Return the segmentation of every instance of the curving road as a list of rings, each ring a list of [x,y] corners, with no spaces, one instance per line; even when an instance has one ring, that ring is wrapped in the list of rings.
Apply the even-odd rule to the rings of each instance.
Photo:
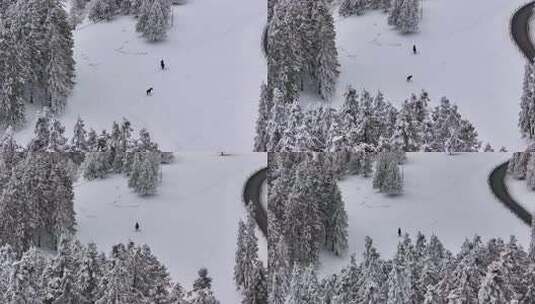
[[[264,235],[267,239],[267,212],[261,202],[262,188],[263,183],[266,181],[267,175],[267,168],[263,168],[255,173],[246,181],[243,193],[243,200],[246,206],[250,203],[253,203],[255,206],[255,220],[260,230]]]
[[[508,162],[505,162],[494,169],[489,176],[489,184],[493,193],[500,201],[506,207],[521,220],[528,225],[532,225],[531,224],[532,215],[521,205],[513,199],[508,190],[505,182],[505,178],[507,173]]]
[[[531,40],[530,31],[530,22],[535,5],[535,0],[523,6],[515,12],[511,20],[511,33],[514,41],[528,61],[533,63],[535,56],[535,48]],[[531,225],[532,216],[530,212],[512,198],[506,186],[505,180],[507,172],[508,162],[505,162],[494,169],[489,176],[488,182],[493,193],[507,208],[527,225]]]
[[[527,60],[533,62],[535,55],[535,48],[531,40],[530,31],[530,22],[533,12],[535,5],[535,1],[527,4],[523,6],[518,10],[516,11],[511,20],[511,32],[513,39]]]

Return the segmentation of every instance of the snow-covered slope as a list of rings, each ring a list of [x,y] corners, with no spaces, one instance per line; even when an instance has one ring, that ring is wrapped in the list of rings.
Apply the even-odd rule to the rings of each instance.
[[[206,151],[252,151],[259,87],[266,76],[266,67],[260,46],[260,37],[266,18],[266,5],[264,1],[233,0],[189,0],[186,4],[173,7],[174,24],[165,41],[158,43],[149,43],[135,32],[135,19],[131,16],[117,18],[111,22],[104,22],[95,24],[87,22],[79,26],[75,32],[76,85],[66,112],[61,118],[66,125],[69,137],[77,116],[84,118],[87,126],[97,129],[110,128],[112,120],[130,119],[136,128],[147,127],[165,151],[185,150]],[[30,112],[28,127],[19,134],[20,139],[28,140],[35,120]],[[159,63],[163,58],[169,70],[161,71]],[[153,96],[147,97],[144,90],[154,87]]]
[[[131,241],[138,243],[146,243],[168,268],[173,278],[189,289],[197,274],[199,267],[207,267],[214,280],[213,285],[215,293],[223,304],[232,304],[239,303],[240,299],[233,282],[233,270],[238,220],[245,217],[245,208],[241,199],[243,186],[248,176],[255,171],[266,166],[266,154],[256,153],[221,157],[213,154],[176,154],[177,160],[174,164],[163,166],[163,181],[156,196],[145,198],[139,197],[128,188],[126,178],[122,176],[114,176],[101,180],[86,182],[82,180],[75,186],[75,209],[77,213],[79,237],[83,242],[94,241],[101,250],[109,250],[114,243]],[[267,255],[267,246],[259,232],[261,256],[265,259]],[[140,222],[141,232],[134,232],[135,222]]]
[[[364,236],[370,236],[383,256],[391,257],[396,250],[398,239],[397,232],[400,227],[404,233],[409,233],[414,238],[418,230],[427,235],[436,234],[448,249],[457,251],[465,238],[478,234],[484,238],[499,237],[506,239],[511,235],[515,235],[523,246],[529,246],[529,228],[498,202],[491,192],[487,182],[488,175],[493,168],[510,157],[508,153],[470,153],[451,156],[440,153],[409,153],[407,163],[403,166],[404,182],[404,192],[401,196],[391,197],[376,192],[372,187],[372,180],[359,177],[350,177],[340,183],[349,221],[349,250],[347,256],[339,258],[325,253],[321,260],[322,265],[320,269],[323,274],[331,273],[348,264],[350,254],[356,253],[359,259],[364,247]]]
[[[387,24],[386,15],[378,11],[367,11],[364,16],[340,17],[337,12],[333,12],[336,18],[337,44],[341,69],[334,105],[338,106],[342,101],[342,95],[348,84],[360,89],[364,88],[374,92],[380,89],[388,99],[398,105],[412,93],[418,93],[423,89],[427,90],[436,106],[442,96],[447,96],[460,107],[460,111],[477,127],[481,140],[491,142],[493,146],[505,146],[511,151],[524,147],[517,125],[525,59],[510,37],[509,21],[512,15],[526,0],[447,0],[423,0],[423,18],[420,25],[420,32],[412,35],[401,35]],[[413,43],[418,47],[419,55],[412,55]],[[408,83],[404,80],[409,75],[413,75],[413,81]]]

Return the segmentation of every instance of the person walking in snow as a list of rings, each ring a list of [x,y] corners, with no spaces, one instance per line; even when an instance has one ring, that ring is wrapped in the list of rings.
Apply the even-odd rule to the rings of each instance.
[[[410,76],[407,76],[406,80],[407,82],[411,82],[413,77],[413,75],[408,75]]]
[[[140,226],[138,222],[136,222],[135,225],[135,231],[138,232],[139,232]]]
[[[400,236],[402,235],[401,228],[398,228],[398,237],[402,237]]]
[[[416,55],[417,54],[417,50],[416,45],[413,45],[413,54]]]
[[[165,70],[165,63],[163,59],[160,61],[160,63],[161,69],[164,70]]]

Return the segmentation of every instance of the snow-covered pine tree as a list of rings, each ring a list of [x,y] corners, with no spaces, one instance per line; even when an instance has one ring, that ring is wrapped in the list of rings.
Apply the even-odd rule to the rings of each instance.
[[[420,149],[422,138],[422,134],[421,125],[417,121],[412,110],[411,111],[411,106],[408,101],[405,101],[397,117],[396,124],[394,128],[394,133],[392,136],[391,142],[394,151],[416,152]]]
[[[220,304],[213,294],[211,287],[212,278],[208,276],[208,272],[206,268],[201,268],[198,272],[199,277],[194,281],[193,286],[193,290],[190,292],[189,303],[194,304]]]
[[[91,128],[88,133],[87,136],[87,142],[86,140],[87,150],[89,152],[96,152],[97,150],[97,135],[95,130]]]
[[[336,40],[336,32],[334,28],[334,21],[327,5],[326,1],[314,1],[315,5],[314,6],[313,16],[318,15],[315,18],[318,24],[318,48],[316,58],[315,68],[314,69],[315,73],[314,77],[317,81],[318,89],[318,93],[324,100],[328,100],[333,96],[337,79],[339,75],[339,71],[338,54],[335,42]]]
[[[34,137],[31,142],[29,146],[29,150],[33,152],[42,152],[46,150],[49,145],[50,137],[50,115],[47,108],[44,108],[40,113],[37,119],[36,124],[34,130]]]
[[[487,273],[480,286],[478,297],[479,304],[485,304],[489,303],[500,304],[507,304],[516,297],[510,280],[509,265],[508,266],[507,252],[502,252],[500,259],[490,264],[487,270]]]
[[[245,224],[240,219],[239,224],[237,239],[237,243],[235,256],[234,273],[234,281],[238,290],[239,290],[245,287],[245,272],[244,270],[246,266],[245,256],[247,236],[247,229]]]
[[[267,131],[268,141],[266,145],[267,151],[274,152],[279,150],[279,142],[280,142],[287,124],[289,114],[281,91],[277,90],[274,90],[273,105],[270,115],[270,119],[267,126]]]
[[[90,8],[89,7],[88,17],[92,22],[109,21],[113,19],[117,12],[117,9],[115,0],[92,0]]]
[[[5,246],[0,247],[0,301],[7,302],[6,296],[7,292],[10,287],[12,275],[13,275],[14,267],[13,267],[16,260],[16,255],[12,248],[8,245],[3,245]]]
[[[266,272],[264,267],[261,261],[257,260],[254,263],[252,276],[249,281],[249,285],[244,292],[244,297],[241,303],[244,304],[264,304],[271,303],[268,300],[267,289]]]
[[[267,144],[269,136],[267,132],[268,122],[270,119],[270,112],[273,105],[272,98],[273,100],[273,92],[264,82],[261,86],[261,93],[258,110],[259,111],[256,123],[256,135],[254,141],[254,152],[267,152]]]
[[[75,276],[76,280],[76,284],[81,296],[90,303],[94,303],[97,297],[99,290],[99,282],[102,278],[104,266],[99,258],[95,243],[90,243],[85,247],[83,249],[80,259],[80,266]]]
[[[296,10],[292,11],[294,6],[303,3],[299,1],[279,0],[275,8],[274,13],[269,26],[267,35],[268,61],[268,86],[274,87],[274,99],[277,93],[281,95],[280,99],[288,103],[297,100],[299,94],[301,66],[303,61],[301,50],[300,40],[295,38],[297,25],[302,18],[297,18],[303,11]]]
[[[531,226],[530,242],[528,254],[530,262],[533,264],[535,264],[535,215],[534,217],[532,213]]]
[[[149,0],[153,3],[147,13],[145,24],[142,31],[143,36],[147,38],[150,41],[159,41],[165,39],[167,30],[169,26],[170,22],[170,7],[167,0]]]
[[[59,159],[53,161],[53,165],[49,177],[49,181],[53,184],[54,190],[52,200],[55,204],[54,212],[50,215],[52,218],[54,235],[58,237],[65,234],[71,234],[75,232],[75,227],[76,223],[74,207],[74,195],[72,181],[66,170],[68,159],[64,156],[65,154],[54,155]]]
[[[45,25],[47,34],[47,60],[45,68],[46,90],[48,99],[46,105],[49,106],[52,113],[60,113],[65,109],[66,99],[74,85],[74,66],[73,51],[74,43],[70,26],[68,22],[66,13],[59,0],[48,0],[50,4]]]
[[[321,218],[320,209],[317,199],[313,195],[314,191],[313,187],[314,177],[310,175],[310,169],[307,167],[309,160],[300,163],[296,169],[294,183],[288,198],[288,203],[284,225],[287,231],[286,236],[291,261],[301,265],[308,265],[318,263],[319,252],[324,241],[323,230],[324,229]]]
[[[48,148],[47,150],[51,152],[65,152],[67,148],[66,146],[67,140],[67,139],[64,135],[65,131],[65,127],[63,126],[59,120],[55,119],[52,122],[52,124],[50,132],[50,138]]]
[[[339,11],[340,16],[347,17],[353,15],[361,15],[363,14],[366,7],[366,0],[345,0],[340,4]]]
[[[388,18],[388,24],[392,26],[396,26],[397,27],[401,18],[401,7],[403,3],[404,0],[391,0],[390,2],[390,6]]]
[[[6,303],[9,304],[25,303],[30,304],[42,304],[40,293],[42,289],[41,282],[41,277],[44,266],[44,258],[34,247],[26,252],[24,254],[20,260],[14,263],[14,269],[12,277],[12,281],[6,295],[7,300]]]
[[[418,31],[418,25],[420,17],[419,14],[419,0],[403,0],[400,8],[399,17],[397,24],[397,26],[403,34],[413,33]]]
[[[358,290],[358,297],[359,301],[372,304],[385,303],[387,298],[387,291],[385,282],[387,278],[383,270],[383,263],[380,258],[379,254],[374,246],[371,238],[367,236],[365,239],[365,250],[363,254],[362,270],[361,275],[361,283]]]
[[[520,296],[520,299],[519,304],[535,304],[535,265],[532,261],[528,267],[528,268],[524,276],[523,283],[523,284],[526,288],[526,292]]]
[[[535,138],[535,76],[534,65],[531,63],[527,63],[525,67],[525,71],[523,85],[523,91],[520,104],[521,110],[519,114],[519,121],[518,123],[522,136],[532,139]]]
[[[82,173],[83,177],[87,180],[93,180],[99,178],[104,178],[110,171],[111,167],[108,161],[108,157],[107,153],[103,152],[90,152],[86,153],[84,162],[82,165]]]
[[[128,182],[128,186],[138,193],[143,196],[155,194],[160,180],[160,152],[139,152],[134,154],[134,160],[132,170],[131,170]]]
[[[69,21],[70,24],[72,28],[76,28],[77,25],[82,22],[85,15],[86,8],[88,1],[86,0],[70,0]]]
[[[13,37],[4,27],[0,25],[0,73],[2,76],[0,79],[0,127],[6,128],[10,126],[14,128],[19,128],[24,124],[25,118],[24,114],[25,110],[23,94],[24,94],[24,87],[22,74],[23,70],[23,64],[20,57],[17,53],[20,48],[20,42],[14,41]]]
[[[85,125],[83,120],[79,117],[78,118],[75,124],[73,132],[73,136],[71,137],[70,150],[70,151],[75,152],[84,152],[88,151],[87,146],[87,132],[85,129]]]
[[[528,189],[533,190],[535,190],[535,153],[533,152],[527,152],[525,153],[530,155],[529,160],[527,164],[526,175],[526,181]]]
[[[348,224],[347,214],[344,207],[344,203],[342,199],[341,193],[334,179],[332,178],[330,186],[332,190],[328,193],[330,198],[329,207],[329,212],[327,216],[327,227],[325,227],[325,247],[329,250],[337,255],[342,255],[348,249],[348,234],[347,230]]]
[[[279,237],[274,246],[270,247],[269,251],[271,256],[268,276],[269,274],[269,303],[274,304],[284,304],[285,299],[289,289],[290,266],[288,258],[287,247],[283,239]]]
[[[288,294],[286,298],[285,304],[317,304],[321,303],[319,295],[319,288],[316,276],[312,266],[306,267],[298,266],[294,266],[294,268],[290,282]]]

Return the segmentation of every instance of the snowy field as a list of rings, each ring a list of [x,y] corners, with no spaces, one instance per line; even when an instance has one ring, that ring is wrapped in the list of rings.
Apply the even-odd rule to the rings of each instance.
[[[239,304],[240,298],[233,281],[233,270],[238,222],[240,218],[245,219],[245,208],[241,198],[244,184],[248,176],[257,170],[266,166],[266,154],[257,153],[220,157],[215,154],[186,154],[176,153],[177,160],[174,164],[163,166],[163,181],[156,196],[147,198],[140,198],[128,188],[126,178],[118,175],[98,181],[87,182],[80,180],[75,187],[75,209],[77,213],[79,237],[83,242],[94,241],[100,249],[109,252],[114,244],[131,240],[137,243],[147,243],[155,254],[168,268],[173,278],[182,284],[185,288],[190,289],[200,267],[207,267],[214,281],[213,286],[216,297],[224,304]],[[259,233],[260,256],[265,260],[267,255],[266,242]],[[141,232],[134,232],[135,222],[140,222]]]
[[[260,47],[260,38],[267,14],[265,1],[231,0],[190,0],[183,5],[174,7],[174,27],[168,31],[168,38],[160,43],[149,43],[135,32],[135,18],[130,16],[116,18],[112,21],[94,24],[87,21],[74,31],[76,70],[76,84],[66,112],[61,118],[67,128],[67,134],[71,137],[73,125],[79,115],[84,119],[87,127],[92,127],[98,132],[104,128],[110,129],[113,120],[119,121],[124,117],[130,119],[136,129],[146,127],[165,151],[199,151],[251,151],[261,83],[266,78],[266,65]],[[35,121],[35,111],[29,111],[27,128],[18,135],[21,140],[29,140]],[[168,70],[161,72],[159,64],[161,59],[165,60]],[[154,87],[153,97],[145,97],[145,90]]]
[[[387,15],[379,11],[367,11],[365,15],[341,18],[335,10],[338,52],[341,69],[334,105],[339,106],[343,100],[342,96],[348,85],[373,92],[381,90],[387,99],[398,105],[412,93],[418,93],[423,89],[428,91],[433,101],[432,106],[437,105],[443,95],[459,105],[461,113],[474,123],[480,135],[480,139],[497,147],[506,146],[510,152],[525,146],[521,139],[517,124],[525,59],[511,38],[509,22],[512,15],[526,0],[423,0],[423,18],[420,25],[420,32],[412,35],[401,35],[387,24]],[[418,47],[419,55],[412,55],[413,43]],[[404,80],[409,75],[413,75],[413,80],[410,84]]]
[[[512,178],[509,174],[506,178],[506,184],[510,194],[517,202],[525,207],[528,211],[535,212],[535,191],[528,189],[527,185],[525,180],[516,180]]]
[[[512,156],[508,153],[470,153],[451,156],[441,153],[411,153],[402,168],[405,182],[404,192],[401,196],[391,197],[376,192],[372,187],[372,180],[359,177],[350,177],[340,183],[349,221],[349,247],[348,254],[341,258],[324,252],[321,261],[320,273],[324,275],[335,272],[348,265],[350,255],[356,253],[359,260],[364,247],[364,237],[369,234],[383,257],[392,257],[397,247],[398,240],[397,231],[400,227],[404,233],[409,233],[414,240],[417,232],[421,231],[428,236],[435,233],[448,249],[457,251],[466,237],[470,238],[475,234],[479,234],[486,240],[492,237],[501,237],[507,240],[513,233],[526,249],[529,244],[529,228],[519,220],[496,200],[487,183],[488,175],[493,168]]]

